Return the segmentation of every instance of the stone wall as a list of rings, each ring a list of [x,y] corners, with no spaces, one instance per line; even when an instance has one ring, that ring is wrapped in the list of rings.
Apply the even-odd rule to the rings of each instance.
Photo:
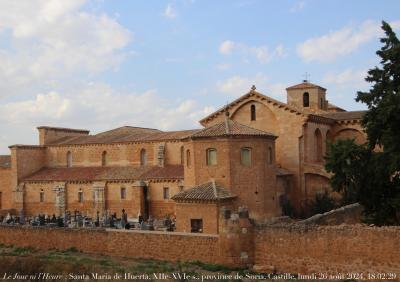
[[[364,273],[364,279],[370,273],[396,273],[400,276],[400,227],[372,227],[361,225],[322,226],[298,224],[272,224],[254,229],[250,223],[247,210],[243,210],[236,214],[224,209],[219,216],[219,234],[197,234],[174,232],[110,230],[106,229],[72,229],[19,226],[8,226],[0,225],[0,244],[12,244],[18,246],[31,246],[42,250],[57,249],[62,250],[74,247],[83,252],[125,257],[157,259],[172,261],[190,261],[197,260],[209,263],[216,263],[231,266],[253,266],[255,271],[301,274],[323,273],[327,275],[353,273]]]
[[[11,179],[12,173],[11,168],[0,168],[0,210],[3,209],[11,209],[12,207],[12,198]]]
[[[254,239],[255,257],[255,269],[259,270],[306,274],[319,273],[333,274],[338,273],[375,273],[390,272],[400,274],[400,227],[369,227],[361,225],[350,225],[328,226],[283,224],[260,228],[256,231]]]
[[[11,244],[19,246],[31,246],[43,250],[56,249],[63,250],[74,247],[83,252],[133,258],[141,258],[156,259],[172,261],[182,260],[191,261],[197,260],[212,263],[222,263],[219,245],[219,239],[217,235],[213,235],[182,233],[172,233],[152,231],[136,231],[93,229],[62,229],[56,228],[0,226],[0,243],[8,245]]]
[[[325,225],[337,225],[345,223],[346,224],[354,224],[361,223],[361,219],[363,210],[363,208],[359,203],[355,203],[332,210],[322,214],[317,214],[311,217],[296,223],[299,224],[304,224],[308,225],[312,224]]]

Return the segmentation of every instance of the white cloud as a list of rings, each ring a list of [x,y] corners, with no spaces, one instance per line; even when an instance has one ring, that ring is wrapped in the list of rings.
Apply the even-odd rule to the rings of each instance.
[[[256,58],[259,63],[265,64],[270,62],[274,58],[279,57],[283,57],[286,55],[286,51],[282,44],[277,45],[272,52],[268,47],[264,45],[258,46],[250,46],[246,44],[241,43],[237,43],[230,40],[225,40],[220,44],[219,48],[219,52],[224,55],[230,55],[235,52],[245,57],[245,61],[247,61],[247,57],[251,56]]]
[[[51,92],[38,95],[34,98],[16,102],[4,103],[0,105],[0,121],[2,133],[7,131],[7,135],[0,139],[0,154],[7,153],[7,146],[16,143],[30,143],[36,144],[37,135],[33,129],[40,125],[59,126],[90,129],[93,133],[125,125],[151,127],[164,130],[187,129],[199,127],[198,121],[213,111],[214,107],[202,107],[195,101],[190,99],[179,101],[168,100],[160,97],[156,90],[150,90],[140,93],[121,93],[106,84],[98,83],[92,83],[83,88],[76,89],[74,93],[67,93]],[[112,104],[112,110],[109,109]]]
[[[296,2],[291,8],[290,11],[291,13],[295,13],[299,12],[303,10],[306,4],[306,2],[304,1],[300,1]]]
[[[367,70],[354,70],[351,68],[349,68],[339,73],[330,72],[326,74],[323,78],[322,82],[328,84],[334,84],[335,86],[344,87],[349,87],[347,86],[356,87],[364,87],[368,85],[368,84],[365,80],[366,75],[367,77]]]
[[[169,3],[165,9],[164,14],[165,17],[169,19],[175,19],[177,17],[177,13],[175,9],[171,3]]]
[[[88,1],[84,0],[72,0],[66,1],[54,0],[50,1],[40,0],[30,1],[0,1],[0,35],[9,42],[9,47],[3,47],[0,51],[0,84],[1,96],[17,94],[21,94],[26,90],[30,91],[37,86],[42,87],[62,78],[78,74],[93,74],[108,70],[117,68],[123,60],[130,53],[122,51],[130,41],[132,36],[130,32],[119,24],[116,20],[104,14],[96,15],[83,11],[83,5]]]
[[[297,46],[297,52],[301,58],[307,62],[317,61],[318,62],[330,62],[341,56],[347,55],[357,50],[361,45],[366,43],[383,35],[383,32],[380,27],[380,22],[368,20],[362,23],[359,27],[347,26],[337,31],[334,31],[319,37],[309,39]],[[393,27],[396,28],[400,27],[400,22],[398,21],[393,22]]]
[[[279,99],[283,98],[285,94],[285,85],[280,83],[273,84],[269,83],[269,79],[266,75],[262,73],[258,73],[253,77],[246,77],[238,75],[233,76],[226,79],[222,81],[218,81],[216,85],[218,91],[222,93],[227,94],[233,97],[239,97],[249,92],[253,84],[256,86],[257,90],[266,95],[272,97]]]
[[[234,47],[235,47],[235,43],[234,42],[229,40],[226,40],[222,42],[219,47],[219,52],[224,55],[229,55],[231,54]]]

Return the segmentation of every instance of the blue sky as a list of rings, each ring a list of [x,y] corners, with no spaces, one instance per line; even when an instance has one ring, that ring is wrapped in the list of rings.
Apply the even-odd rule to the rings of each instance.
[[[369,85],[364,82],[366,71],[380,62],[374,52],[380,47],[380,20],[389,21],[397,32],[400,28],[400,1],[258,1],[254,0],[224,1],[179,0],[171,1],[83,0],[58,1],[54,0],[16,1],[1,1],[0,6],[0,129],[0,153],[8,153],[7,146],[16,143],[37,144],[36,126],[47,125],[90,129],[93,133],[124,125],[152,127],[168,130],[198,127],[198,120],[226,103],[246,93],[254,83],[260,92],[286,102],[285,88],[301,81],[307,71],[311,81],[328,89],[328,99],[333,103],[349,110],[365,109],[354,101],[356,90],[367,90]]]

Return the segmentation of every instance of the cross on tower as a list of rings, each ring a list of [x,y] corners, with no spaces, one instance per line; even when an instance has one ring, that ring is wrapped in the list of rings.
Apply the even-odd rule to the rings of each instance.
[[[308,72],[304,72],[306,73],[303,75],[304,79],[305,77],[304,82],[308,82],[310,75]]]

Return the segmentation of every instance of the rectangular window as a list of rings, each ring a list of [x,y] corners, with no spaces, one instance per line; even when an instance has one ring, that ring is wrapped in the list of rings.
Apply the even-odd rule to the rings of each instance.
[[[79,203],[83,203],[83,193],[84,192],[80,191],[78,193],[78,201]]]
[[[245,166],[250,166],[251,164],[251,149],[249,148],[242,148],[241,151],[241,164]]]
[[[163,198],[165,199],[169,199],[170,198],[169,195],[169,188],[168,187],[164,187],[163,190]]]
[[[0,211],[2,208],[2,192],[0,192]]]
[[[203,231],[203,220],[201,219],[191,219],[191,232],[194,233],[202,233]]]
[[[207,149],[207,165],[216,165],[217,163],[217,150],[213,148],[209,148],[211,149]]]
[[[122,187],[124,188],[121,188],[121,199],[126,199],[126,188]]]
[[[44,193],[42,190],[40,193],[40,202],[43,203],[44,201]]]

